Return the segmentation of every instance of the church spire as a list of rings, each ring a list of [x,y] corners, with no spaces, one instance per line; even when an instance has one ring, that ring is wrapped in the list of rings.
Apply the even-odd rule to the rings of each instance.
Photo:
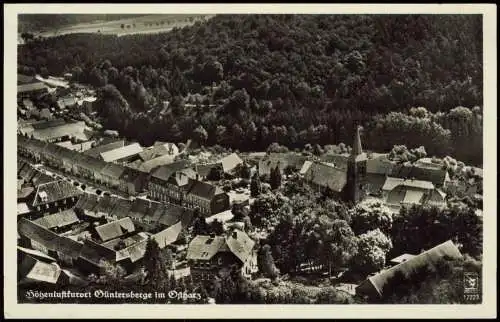
[[[361,127],[359,126],[357,126],[355,132],[354,141],[353,143],[352,156],[355,157],[363,153],[361,144],[360,133]]]

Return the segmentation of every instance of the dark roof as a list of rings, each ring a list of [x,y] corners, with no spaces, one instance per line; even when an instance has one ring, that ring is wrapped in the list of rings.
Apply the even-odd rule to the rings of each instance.
[[[217,236],[213,237],[209,236],[201,235],[196,236],[189,244],[186,258],[189,260],[210,260],[216,253],[221,252],[228,251],[232,253],[244,263],[252,253],[255,242],[244,232],[235,228],[234,230],[230,231],[224,236]]]
[[[59,180],[39,185],[37,188],[36,194],[34,198],[33,205],[34,206],[42,205],[48,203],[54,202],[60,200],[81,195],[83,192],[70,183],[64,180]],[[47,198],[44,201],[43,198],[45,194]]]
[[[190,179],[190,187],[188,193],[189,194],[197,196],[204,199],[211,200],[217,195],[224,193],[218,186],[213,185],[206,182],[199,181]]]
[[[132,206],[132,202],[128,200],[121,199],[119,200],[118,200],[110,214],[112,216],[118,218],[122,218],[127,217],[129,213]]]
[[[79,222],[79,220],[75,213],[73,209],[69,209],[64,211],[53,214],[47,215],[35,220],[34,222],[48,229],[67,226],[75,223]]]
[[[17,84],[28,84],[38,82],[38,81],[34,76],[30,76],[21,74],[17,74]]]
[[[67,237],[60,236],[46,228],[36,223],[23,218],[18,221],[18,232],[19,234],[37,242],[49,250],[61,253],[72,258],[76,258],[82,246],[82,244]]]
[[[208,175],[212,169],[217,168],[219,168],[222,172],[223,170],[223,168],[221,163],[213,163],[211,164],[202,164],[196,165],[195,170],[201,177],[205,177],[208,176]]]
[[[447,177],[447,171],[443,169],[439,169],[427,167],[422,167],[411,165],[396,165],[393,169],[390,176],[398,178],[413,178],[417,180],[428,181],[432,182],[434,185],[438,187],[443,185]]]
[[[80,252],[80,257],[86,260],[99,266],[101,260],[107,260],[113,263],[116,261],[116,251],[113,250],[94,242],[89,239],[86,239]]]
[[[92,210],[95,212],[103,213],[107,214],[111,213],[111,212],[116,204],[118,202],[119,198],[107,196],[100,196],[102,197],[98,197],[98,202],[97,206]]]
[[[185,210],[183,207],[177,205],[169,204],[165,204],[163,208],[163,214],[158,219],[158,223],[162,224],[166,226],[170,226],[174,224],[180,220]]]
[[[170,177],[173,174],[177,171],[184,169],[188,164],[188,162],[184,160],[180,160],[182,161],[175,162],[167,165],[160,166],[156,171],[152,172],[152,177],[162,180],[167,181]]]
[[[35,173],[32,177],[30,181],[34,186],[36,186],[51,182],[58,180],[44,173],[39,171],[35,171]]]
[[[133,218],[138,220],[143,218],[146,214],[150,207],[150,201],[148,200],[143,199],[139,198],[137,198],[132,202],[132,206],[128,215],[129,216]]]
[[[101,153],[113,150],[117,148],[123,147],[125,143],[123,139],[118,141],[114,141],[110,143],[100,145],[88,150],[84,151],[83,154],[94,157],[95,158],[99,158]]]
[[[109,163],[102,169],[101,173],[106,176],[113,177],[111,178],[119,179],[125,170],[125,167],[121,165],[113,163]]]
[[[370,277],[358,286],[357,291],[367,286],[367,284],[371,284],[378,296],[382,296],[385,291],[384,289],[386,284],[399,272],[407,277],[412,275],[420,268],[422,268],[428,265],[435,265],[437,262],[446,257],[454,259],[457,259],[462,257],[461,253],[451,240],[449,240],[437,246],[411,258],[401,263]]]
[[[89,194],[85,193],[79,199],[75,206],[75,208],[83,210],[92,211],[98,204],[98,198],[97,196],[93,194]]]
[[[77,164],[83,167],[88,170],[96,172],[100,172],[106,167],[107,163],[102,160],[82,154],[81,154],[77,152],[73,152],[78,156],[78,160]]]
[[[135,231],[135,227],[130,217],[126,217],[97,227],[95,229],[98,234],[100,239],[104,242],[118,237],[123,235],[127,233],[133,232]]]
[[[57,283],[62,272],[60,267],[55,263],[47,263],[39,260],[27,254],[23,256],[23,257],[21,262],[19,266],[19,273],[21,277],[19,284],[31,283],[32,282],[38,283],[43,282],[53,284]]]
[[[304,175],[305,179],[313,183],[322,187],[327,187],[336,192],[341,192],[347,182],[347,176],[345,170],[336,168],[325,164],[321,163],[314,162],[309,168]]]

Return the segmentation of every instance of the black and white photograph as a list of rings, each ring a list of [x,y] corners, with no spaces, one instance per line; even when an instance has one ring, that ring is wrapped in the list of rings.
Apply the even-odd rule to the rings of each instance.
[[[496,270],[496,193],[496,148],[496,18],[488,25],[484,14],[497,8],[486,5],[468,13],[466,4],[447,12],[387,10],[363,11],[363,5],[351,5],[360,12],[339,10],[303,12],[285,11],[225,12],[224,5],[212,5],[212,10],[161,9],[121,10],[125,5],[108,5],[109,10],[92,10],[93,4],[81,4],[82,11],[38,5],[18,7],[10,20],[17,24],[8,30],[16,56],[4,57],[10,100],[3,110],[16,116],[3,140],[13,145],[3,153],[13,164],[5,169],[4,187],[13,193],[5,215],[8,219],[10,264],[16,304],[44,304],[37,311],[55,304],[96,305],[165,304],[178,309],[184,305],[223,310],[234,305],[258,306],[331,304],[333,317],[336,304],[362,313],[362,305],[464,305],[464,309],[486,305],[486,293],[496,294],[496,277],[484,274],[488,268]],[[13,201],[16,180],[17,216]]]

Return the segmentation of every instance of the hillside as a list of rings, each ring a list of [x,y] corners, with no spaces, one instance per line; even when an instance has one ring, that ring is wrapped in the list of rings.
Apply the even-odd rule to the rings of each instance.
[[[429,153],[439,155],[453,154],[457,159],[478,164],[482,163],[482,25],[480,15],[441,16],[430,15],[220,15],[206,22],[160,34],[117,36],[93,34],[78,34],[56,37],[19,46],[20,72],[60,74],[71,70],[76,80],[104,88],[99,110],[107,125],[147,144],[157,139],[185,140],[191,136],[207,145],[220,144],[243,150],[265,148],[273,141],[293,148],[303,148],[306,143],[325,145],[343,142],[350,144],[354,122],[363,124],[368,133],[362,141],[367,148],[387,150],[395,144],[406,144],[411,148],[424,144]],[[408,115],[409,108],[424,106],[429,113]],[[168,108],[161,103],[166,100],[170,101]],[[371,130],[380,135],[369,135]],[[463,138],[468,138],[466,147]]]

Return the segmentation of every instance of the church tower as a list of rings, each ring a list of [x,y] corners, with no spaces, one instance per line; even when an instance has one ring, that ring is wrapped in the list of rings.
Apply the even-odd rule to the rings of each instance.
[[[366,171],[367,158],[366,154],[362,150],[360,135],[360,128],[361,127],[357,126],[355,132],[353,147],[351,153],[348,160],[347,169],[347,180],[345,188],[345,196],[347,201],[351,201],[355,204],[362,200],[364,198],[365,194],[364,188],[366,184]]]

